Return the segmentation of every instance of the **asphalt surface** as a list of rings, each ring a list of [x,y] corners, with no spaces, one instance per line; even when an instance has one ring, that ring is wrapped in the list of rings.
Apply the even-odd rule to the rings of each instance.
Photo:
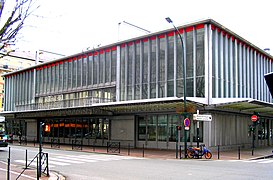
[[[223,150],[218,151],[213,151],[213,155],[212,160],[243,160],[256,159],[260,159],[268,157],[273,157],[273,146],[268,146],[270,147],[257,148],[256,147],[252,153],[252,149],[245,149]],[[154,159],[180,159],[180,152],[177,153],[173,150],[142,149],[120,149],[120,153],[116,152],[108,152],[108,154],[117,154],[123,156],[142,157]],[[7,160],[2,160],[0,163],[0,177],[6,177],[10,176],[10,180],[15,179],[24,170],[24,166],[21,166],[13,164],[10,165],[10,174],[7,173],[8,168],[7,164]],[[19,179],[22,180],[26,180],[37,179],[37,170],[33,168],[28,168],[30,169],[26,169]],[[81,149],[73,149],[73,151],[88,152],[92,152],[103,153],[107,154],[107,148],[89,147],[84,147]],[[63,175],[53,171],[49,171],[50,176],[48,178],[44,175],[39,179],[46,180],[57,180],[65,179]],[[64,150],[72,151],[72,146],[61,146],[60,149]],[[53,148],[49,145],[46,144],[42,146],[45,150],[46,148],[51,149],[58,149],[60,148],[54,147]],[[35,147],[32,143],[27,145],[31,147]],[[8,148],[2,149],[0,151],[8,151]],[[19,144],[14,144],[10,146],[19,146]],[[183,159],[183,151],[181,155]],[[22,147],[27,147],[26,145]]]

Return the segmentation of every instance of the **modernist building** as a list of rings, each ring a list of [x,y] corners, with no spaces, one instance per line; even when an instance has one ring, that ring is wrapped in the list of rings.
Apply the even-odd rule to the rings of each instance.
[[[252,138],[249,133],[249,127],[252,123],[251,116],[254,112],[260,114],[260,119],[255,131],[257,136],[255,143],[260,146],[272,145],[273,111],[272,99],[263,76],[271,72],[273,67],[273,57],[235,33],[213,20],[209,19],[189,24],[177,28],[183,37],[184,48],[181,48],[181,42],[177,33],[174,29],[170,29],[102,47],[14,72],[5,74],[5,111],[1,114],[6,117],[9,131],[15,134],[20,131],[30,142],[39,137],[39,121],[51,126],[50,133],[43,132],[45,142],[57,142],[68,144],[75,139],[81,140],[84,145],[105,145],[109,141],[118,141],[125,146],[142,147],[168,149],[174,149],[179,138],[183,145],[184,137],[183,112],[184,80],[186,80],[187,114],[191,121],[190,130],[186,132],[187,140],[190,144],[195,144],[197,140],[197,126],[192,117],[198,109],[201,114],[212,114],[212,122],[200,122],[200,141],[211,147],[219,145],[229,147],[240,145],[251,146]],[[186,79],[183,80],[183,64],[182,57],[185,53],[186,60]],[[181,133],[178,133],[177,126],[182,126]]]

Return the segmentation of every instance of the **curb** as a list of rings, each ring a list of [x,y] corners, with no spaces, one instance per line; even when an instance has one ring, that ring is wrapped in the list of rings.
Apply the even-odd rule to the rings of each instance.
[[[51,170],[50,175],[48,179],[49,180],[65,180],[66,178],[61,174],[57,172],[52,171]]]
[[[273,153],[272,155],[268,155],[254,158],[249,159],[251,160],[255,160],[262,159],[273,158]]]

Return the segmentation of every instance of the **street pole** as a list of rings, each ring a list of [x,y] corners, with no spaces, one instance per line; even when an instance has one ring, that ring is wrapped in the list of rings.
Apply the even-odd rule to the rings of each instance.
[[[40,123],[40,134],[39,149],[39,168],[38,166],[39,172],[38,170],[39,174],[38,176],[41,177],[42,167],[42,161],[41,163],[42,159],[42,128],[43,124],[41,120]]]
[[[200,124],[199,126],[199,121],[197,121],[197,148],[199,148],[199,140],[200,142],[199,137],[199,128]]]
[[[183,78],[184,88],[183,86],[184,90],[184,111],[183,116],[184,114],[184,121],[187,117],[187,113],[186,96],[186,53],[184,53],[185,49],[184,48],[183,39],[181,34],[176,26],[174,25],[172,20],[168,17],[166,18],[165,18],[167,22],[172,24],[178,34],[181,41],[182,54],[181,58],[182,56],[183,68]],[[185,156],[184,156],[186,159],[187,155],[187,130],[184,129],[184,150]]]

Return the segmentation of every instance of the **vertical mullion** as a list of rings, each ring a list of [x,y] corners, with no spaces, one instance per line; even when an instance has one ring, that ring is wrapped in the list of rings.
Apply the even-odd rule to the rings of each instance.
[[[234,71],[235,77],[235,85],[234,83],[235,87],[235,94],[234,98],[238,98],[238,84],[239,80],[238,75],[238,46],[237,48],[238,44],[238,40],[236,38],[235,43],[235,51],[234,58],[235,56],[234,63],[235,61],[234,67],[235,73]]]
[[[223,42],[224,44],[223,40],[224,36],[223,38],[223,34],[220,34],[220,84],[221,82],[220,87],[220,97],[223,98],[224,96],[224,60],[223,57],[224,59],[223,45],[224,47]]]
[[[132,90],[131,95],[132,93],[132,98],[130,99],[135,100],[135,82],[136,72],[135,73],[136,66],[136,45],[134,42],[132,45],[133,49],[133,53],[132,64],[132,72],[128,72],[128,73],[132,73],[132,81],[131,79],[132,83],[131,86]]]
[[[197,80],[196,73],[196,65],[197,61],[196,56],[196,45],[197,45],[196,41],[197,37],[196,28],[194,28],[193,33],[193,97],[196,97],[196,78]]]
[[[140,78],[139,87],[140,85],[139,89],[140,87],[140,99],[142,99],[142,95],[143,89],[142,90],[143,86],[143,58],[144,54],[143,47],[144,43],[143,45],[143,41],[140,41],[140,46],[139,44],[140,52],[140,75],[139,73]]]
[[[215,50],[214,54],[215,62],[215,86],[213,90],[214,92],[215,90],[215,98],[219,98],[219,79],[218,81],[219,77],[219,51],[218,47],[219,41],[218,39],[219,35],[218,30],[215,30],[215,40],[214,44]]]
[[[121,47],[119,46],[117,46],[117,50],[116,57],[117,55],[116,68],[116,101],[119,102],[120,100],[120,72],[121,74],[120,69],[121,53]]]
[[[243,50],[242,48],[243,54],[243,72],[242,72],[244,76],[243,77],[243,98],[244,98],[248,97],[246,96],[247,84],[246,82],[247,80],[246,81],[247,77],[246,62],[247,64],[246,57],[246,49],[245,45],[242,46]]]
[[[159,39],[160,38],[156,37],[156,83],[155,81],[156,87],[156,98],[160,97],[159,96],[159,71],[160,73],[159,66],[159,51],[160,47],[158,46],[160,46]]]
[[[251,79],[249,78],[251,78],[250,73],[251,75],[250,70],[250,57],[249,52],[249,48],[247,45],[246,50],[246,56],[247,66],[246,68],[247,72],[247,76],[246,74],[247,78],[246,83],[247,89],[247,93],[246,91],[247,95],[246,98],[250,98],[251,97],[250,92],[251,82],[250,84]]]
[[[233,78],[234,80],[233,67],[233,59],[234,61],[233,57],[234,59],[233,52],[233,43],[232,36],[229,40],[229,54],[230,62],[229,60],[230,65],[229,72],[230,88],[229,87],[230,91],[230,96],[228,97],[233,98],[234,94],[234,90],[233,92],[234,88],[233,90],[234,85]]]
[[[125,88],[124,98],[125,102],[127,100],[128,90],[128,72],[129,74],[128,69],[128,59],[129,53],[128,44],[126,44],[125,48],[124,46],[125,50],[125,70],[124,74],[125,72],[125,81],[124,90]]]
[[[254,55],[253,59],[254,63],[253,62],[254,74],[253,72],[254,76],[253,78],[254,82],[253,89],[254,94],[254,98],[257,99],[258,99],[258,97],[257,92],[258,94],[257,90],[258,91],[257,87],[258,89],[257,76],[257,72],[258,74],[257,69],[257,55],[255,50],[253,50],[254,52],[253,57]]]
[[[174,39],[173,41],[174,45],[174,53],[173,51],[174,55],[174,68],[173,66],[174,70],[174,90],[173,88],[174,92],[174,97],[177,97],[177,37],[175,31],[174,33],[174,37],[173,35]]]
[[[148,99],[150,99],[151,86],[150,82],[151,84],[151,41],[149,38],[148,43],[148,85],[147,83],[148,89]]]
[[[242,70],[243,72],[242,63],[243,65],[242,60],[242,45],[241,43],[237,44],[239,45],[239,56],[238,60],[239,68],[239,88],[238,86],[239,90],[239,98],[242,98],[243,82],[242,77],[243,75]]]
[[[166,97],[168,96],[167,91],[168,93],[168,40],[167,36],[168,38],[167,34],[164,38],[165,38],[165,67],[164,65],[165,71],[165,73],[164,77],[165,75],[164,88],[165,89],[164,92],[165,92],[163,96]]]

